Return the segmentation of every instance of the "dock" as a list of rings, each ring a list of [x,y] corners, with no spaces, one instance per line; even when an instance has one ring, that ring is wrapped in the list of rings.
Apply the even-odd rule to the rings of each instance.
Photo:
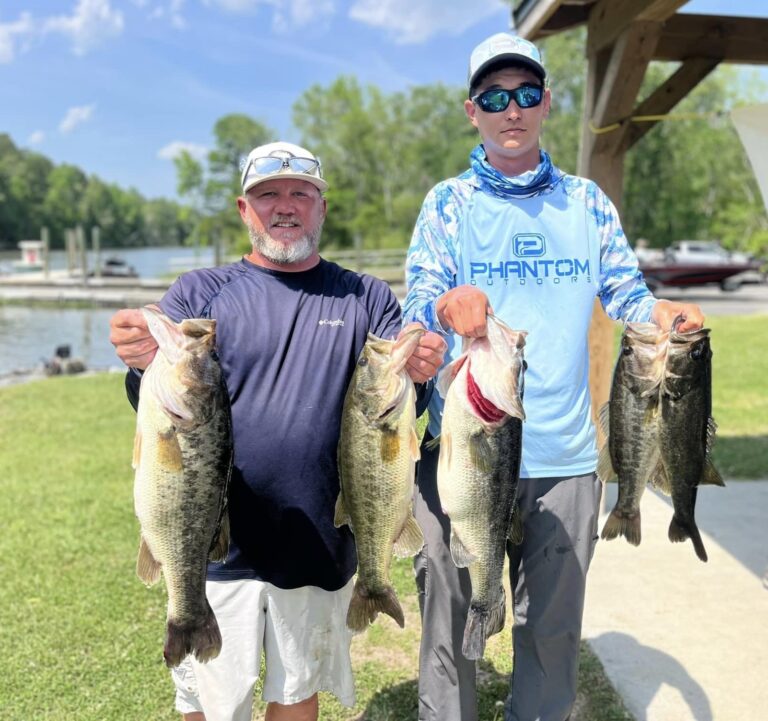
[[[0,302],[81,304],[116,308],[137,307],[158,301],[171,284],[172,280],[119,277],[83,277],[70,275],[65,271],[50,271],[47,276],[41,271],[30,271],[21,273],[0,274]],[[400,301],[404,300],[406,290],[400,267],[395,271],[379,265],[366,271],[386,281]]]
[[[46,275],[41,272],[30,272],[9,274],[0,276],[0,302],[7,301],[29,303],[45,302],[67,304],[86,304],[95,306],[120,308],[125,307],[137,307],[157,301],[171,284],[169,280],[110,277],[91,277],[85,278],[69,275],[64,271],[53,271]]]

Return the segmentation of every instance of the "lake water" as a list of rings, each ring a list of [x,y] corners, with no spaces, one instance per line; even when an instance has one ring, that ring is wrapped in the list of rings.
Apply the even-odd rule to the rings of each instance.
[[[140,277],[150,279],[196,267],[210,266],[214,264],[214,257],[212,248],[170,247],[152,247],[150,248],[103,249],[100,254],[102,262],[108,257],[117,256],[135,268]],[[52,250],[50,254],[50,270],[64,270],[67,266],[66,252],[62,250]],[[0,254],[0,268],[10,267],[12,262],[20,259],[20,252],[3,250]],[[89,270],[93,269],[96,263],[95,255],[89,251],[87,261]]]
[[[72,357],[82,358],[90,369],[106,369],[121,365],[109,340],[109,320],[116,310],[109,308],[57,308],[0,304],[0,380],[19,371],[32,371],[40,368],[44,360],[50,359],[59,345],[70,345]],[[162,247],[133,249],[103,250],[100,257],[118,256],[134,267],[142,278],[154,278],[192,268],[214,265],[212,249]],[[51,251],[50,270],[66,269],[65,251]],[[1,251],[0,256],[0,267],[20,258],[19,252]],[[93,267],[95,259],[91,253],[88,267]]]

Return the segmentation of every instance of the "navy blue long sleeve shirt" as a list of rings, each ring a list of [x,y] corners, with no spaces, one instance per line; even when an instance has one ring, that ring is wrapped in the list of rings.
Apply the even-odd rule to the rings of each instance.
[[[344,395],[369,331],[382,338],[394,338],[401,325],[400,305],[386,283],[370,276],[360,275],[325,260],[304,272],[281,272],[265,269],[244,260],[230,265],[186,273],[177,280],[159,302],[163,312],[175,321],[193,317],[217,319],[217,350],[233,407],[234,465],[229,496],[231,535],[229,556],[224,563],[209,563],[208,579],[218,580],[254,578],[288,589],[311,584],[331,591],[343,587],[356,570],[355,542],[347,526],[333,527],[334,507],[339,490],[337,448]],[[139,376],[130,372],[127,381],[129,395],[137,400]]]

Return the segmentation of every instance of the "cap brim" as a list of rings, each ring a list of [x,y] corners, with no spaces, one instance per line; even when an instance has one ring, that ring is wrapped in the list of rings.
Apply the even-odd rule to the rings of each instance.
[[[498,66],[503,67],[510,64],[518,64],[527,67],[543,81],[546,79],[546,71],[544,67],[530,58],[524,55],[513,53],[507,53],[493,57],[481,65],[473,74],[469,82],[469,87],[472,88],[475,84],[477,79],[493,67]]]
[[[302,180],[310,183],[320,190],[321,192],[325,192],[328,188],[328,184],[324,179],[315,177],[304,173],[299,173],[283,172],[281,173],[275,173],[251,179],[243,185],[243,191],[244,193],[259,184],[270,180],[289,179],[293,179]]]

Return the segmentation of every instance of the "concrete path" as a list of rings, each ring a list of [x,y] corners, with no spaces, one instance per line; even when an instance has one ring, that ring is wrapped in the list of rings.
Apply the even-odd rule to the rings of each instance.
[[[756,721],[768,718],[768,481],[742,482],[732,481],[725,488],[705,487],[699,490],[695,516],[710,560],[705,564],[697,559],[691,543],[671,544],[666,536],[673,509],[668,498],[647,490],[642,500],[642,544],[636,548],[622,538],[598,543],[589,574],[583,634],[604,665],[608,677],[638,721]],[[606,486],[606,515],[616,499],[616,484]]]

